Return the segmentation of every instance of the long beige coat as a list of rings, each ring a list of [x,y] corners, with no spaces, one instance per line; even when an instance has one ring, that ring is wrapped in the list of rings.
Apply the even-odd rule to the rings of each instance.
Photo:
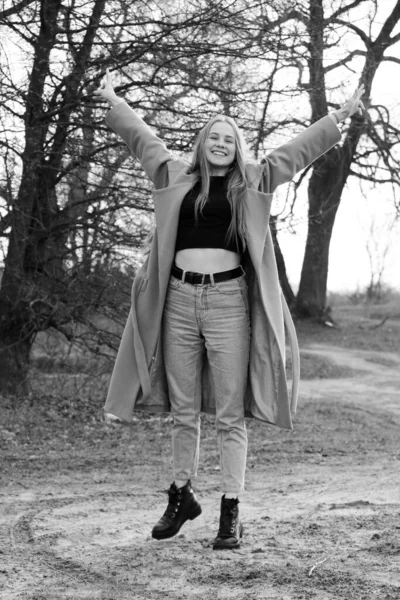
[[[291,180],[293,176],[341,140],[339,130],[330,117],[324,117],[293,139],[268,155],[264,165],[251,164],[247,166],[248,189],[245,198],[245,210],[248,232],[248,259],[244,266],[248,282],[251,325],[251,343],[245,404],[246,416],[257,418],[284,428],[292,429],[291,413],[295,413],[298,394],[300,370],[299,352],[294,325],[280,288],[269,224],[272,195],[277,186]],[[197,174],[187,174],[187,162],[173,159],[163,143],[127,104],[121,103],[108,113],[106,121],[122,138],[140,162],[155,188],[154,199],[156,231],[149,256],[136,275],[132,289],[132,306],[122,338],[110,383],[105,410],[123,420],[131,421],[133,409],[169,412],[170,405],[160,337],[163,310],[174,253],[181,201],[197,180]],[[209,375],[208,364],[205,360],[202,383],[202,411],[215,414],[215,401]],[[285,324],[287,330],[292,356],[292,382],[290,399],[285,370]]]

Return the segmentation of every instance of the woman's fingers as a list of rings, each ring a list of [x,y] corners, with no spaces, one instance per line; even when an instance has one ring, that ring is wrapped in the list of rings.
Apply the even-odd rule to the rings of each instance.
[[[356,102],[359,102],[360,100],[360,99],[364,93],[365,89],[363,84],[354,92],[353,97]]]
[[[355,91],[353,95],[354,96],[358,98],[360,98],[363,94],[365,90],[365,88],[364,84],[361,84]]]
[[[364,110],[365,112],[365,108],[361,98],[364,95],[365,89],[364,83],[363,85],[362,83],[358,90],[358,95],[357,99],[358,103],[357,111],[361,116],[363,113]]]
[[[100,97],[99,99],[103,98],[106,99],[104,93],[107,93],[108,90],[112,90],[111,78],[108,72],[108,69],[106,69],[106,73],[104,77],[102,79],[98,88],[98,89],[93,92],[94,95]]]
[[[350,116],[355,113],[362,115],[365,108],[361,100],[361,98],[365,92],[365,87],[362,83],[355,91],[351,97],[348,104],[350,111]]]
[[[107,67],[105,74],[102,79],[101,81],[98,89],[94,91],[94,95],[99,97],[100,100],[102,98],[107,100],[109,93],[113,93],[114,91],[112,83],[112,78],[108,68]]]

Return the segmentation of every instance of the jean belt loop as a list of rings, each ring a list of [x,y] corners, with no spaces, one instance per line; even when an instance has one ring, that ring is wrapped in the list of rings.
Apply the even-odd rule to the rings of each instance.
[[[184,269],[182,275],[181,279],[182,283],[186,283],[185,282],[186,271]]]
[[[215,286],[214,275],[213,273],[210,273],[210,280],[211,286],[215,287],[213,286]]]
[[[239,265],[242,271],[243,275],[245,275],[245,271],[242,265],[241,264]]]
[[[204,284],[206,274],[202,274],[202,278],[201,285],[205,285]]]

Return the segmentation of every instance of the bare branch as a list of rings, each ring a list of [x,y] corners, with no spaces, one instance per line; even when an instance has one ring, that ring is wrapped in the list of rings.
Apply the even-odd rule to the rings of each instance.
[[[382,60],[382,62],[392,62],[396,64],[400,64],[400,59],[396,57],[390,56],[384,56]]]
[[[341,15],[347,12],[365,2],[365,0],[353,0],[353,2],[352,2],[347,5],[346,4],[342,5],[325,20],[325,26],[334,20],[336,20]]]
[[[359,56],[366,56],[366,51],[359,50],[355,50],[347,54],[343,59],[332,64],[324,68],[325,73],[327,73],[341,66],[347,65],[350,61],[351,62],[354,57]]]
[[[367,48],[368,48],[372,45],[372,41],[364,31],[353,23],[349,21],[344,21],[340,19],[335,19],[331,22],[339,24],[350,29],[356,33],[361,39],[364,43]]]
[[[395,44],[399,41],[400,41],[400,32],[394,36],[390,38],[390,45],[394,45]]]
[[[385,49],[390,46],[394,44],[399,38],[400,33],[391,38],[390,35],[396,26],[400,19],[400,0],[397,0],[397,2],[391,13],[388,17],[383,25],[379,34],[374,43],[377,46],[381,46]]]
[[[22,1],[18,4],[13,6],[1,12],[0,13],[0,20],[5,19],[14,14],[20,13],[25,7],[31,4],[37,0],[20,0]]]

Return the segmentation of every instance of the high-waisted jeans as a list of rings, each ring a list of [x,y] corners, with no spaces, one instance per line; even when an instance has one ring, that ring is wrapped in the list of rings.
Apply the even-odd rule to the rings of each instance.
[[[201,393],[203,360],[207,359],[211,376],[211,383],[216,402],[216,425],[221,467],[223,493],[237,493],[244,489],[247,446],[247,436],[244,415],[244,399],[248,370],[250,339],[250,327],[247,286],[245,276],[214,284],[192,285],[170,276],[163,318],[163,351],[173,418],[172,441],[174,479],[182,481],[196,477],[199,459]]]

